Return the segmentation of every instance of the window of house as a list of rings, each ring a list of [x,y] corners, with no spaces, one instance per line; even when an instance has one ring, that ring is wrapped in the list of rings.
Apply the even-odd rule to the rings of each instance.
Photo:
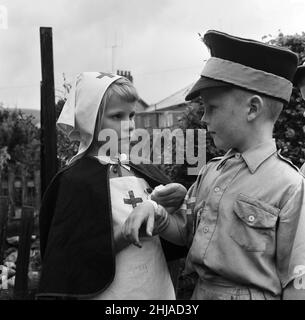
[[[1,195],[4,196],[8,196],[8,190],[7,186],[5,187],[6,186],[2,186],[2,188],[1,192],[2,190]]]
[[[146,127],[146,128],[151,126],[151,122],[150,115],[146,116],[144,118],[144,127]]]
[[[28,194],[28,200],[30,204],[33,204],[35,199],[35,187],[33,186],[28,186],[27,192]]]
[[[167,127],[172,127],[174,123],[173,119],[173,115],[172,113],[168,113],[167,115],[166,113],[166,119]]]
[[[15,204],[17,207],[21,207],[22,205],[22,189],[18,184],[16,187],[15,185],[14,199]]]
[[[173,125],[173,115],[172,113],[168,113],[166,112],[162,114],[159,114],[159,127],[161,128],[165,128],[172,127]]]

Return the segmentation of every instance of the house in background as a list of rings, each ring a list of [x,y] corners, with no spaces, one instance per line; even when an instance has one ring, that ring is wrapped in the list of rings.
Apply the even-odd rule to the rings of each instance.
[[[157,128],[161,129],[168,128],[174,128],[178,127],[184,113],[187,107],[191,105],[191,101],[185,101],[185,97],[190,90],[193,86],[193,83],[188,86],[180,90],[155,104],[151,105],[143,111],[136,113],[136,128],[144,128],[150,131]]]
[[[136,109],[136,113],[142,113],[146,111],[149,107],[149,106],[145,101],[140,98],[138,102],[137,100]]]
[[[17,166],[10,167],[5,170],[0,171],[0,196],[8,197],[10,205],[10,211],[9,218],[16,219],[20,219],[21,215],[21,207],[24,205],[30,205],[35,207],[37,212],[39,207],[40,199],[40,175],[39,170],[29,173],[26,167],[20,164]],[[40,109],[16,108],[11,108],[7,107],[2,109],[14,111],[21,111],[24,116],[31,116],[32,118],[31,122],[38,128],[40,128]]]

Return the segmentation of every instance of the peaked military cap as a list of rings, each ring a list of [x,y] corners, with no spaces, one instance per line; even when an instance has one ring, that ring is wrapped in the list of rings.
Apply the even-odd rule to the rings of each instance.
[[[210,30],[204,35],[203,40],[210,51],[211,57],[206,63],[200,77],[188,94],[185,99],[190,101],[200,95],[200,91],[204,89],[223,86],[236,86],[273,97],[288,103],[292,90],[292,83],[297,68],[298,60],[298,56],[290,50],[283,48],[266,44],[258,41],[237,37],[214,30]]]

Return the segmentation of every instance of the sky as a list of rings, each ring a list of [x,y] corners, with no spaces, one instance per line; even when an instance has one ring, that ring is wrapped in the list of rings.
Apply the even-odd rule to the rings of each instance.
[[[150,104],[155,103],[182,89],[198,79],[209,53],[199,38],[198,33],[204,34],[208,29],[214,29],[238,36],[260,40],[266,35],[276,37],[280,29],[284,34],[302,33],[305,29],[304,19],[305,15],[305,0],[122,0],[0,0],[0,102],[7,106],[40,109],[40,88],[41,72],[39,27],[52,27],[53,36],[54,69],[56,93],[57,98],[63,95],[63,73],[69,83],[81,71],[98,71],[109,72],[119,70],[130,70],[134,79],[134,84],[143,100]]]

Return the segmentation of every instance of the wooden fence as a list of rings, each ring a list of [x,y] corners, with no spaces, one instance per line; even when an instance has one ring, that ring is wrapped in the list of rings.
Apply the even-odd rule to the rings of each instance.
[[[34,229],[34,207],[26,206],[22,206],[22,213],[16,236],[19,236],[18,247],[18,252],[16,264],[15,283],[14,282],[13,294],[9,297],[11,298],[20,300],[29,299],[28,281],[29,281],[28,275],[30,258],[31,246],[32,240],[32,236]],[[0,246],[0,264],[3,265],[5,252],[8,246],[6,239],[9,225],[8,213],[9,207],[9,203],[8,198],[4,197],[0,197]],[[4,278],[2,276],[2,281]],[[6,289],[2,289],[2,291]]]
[[[4,259],[5,242],[6,240],[7,228],[8,212],[9,202],[7,197],[0,196],[0,264],[2,264]]]

